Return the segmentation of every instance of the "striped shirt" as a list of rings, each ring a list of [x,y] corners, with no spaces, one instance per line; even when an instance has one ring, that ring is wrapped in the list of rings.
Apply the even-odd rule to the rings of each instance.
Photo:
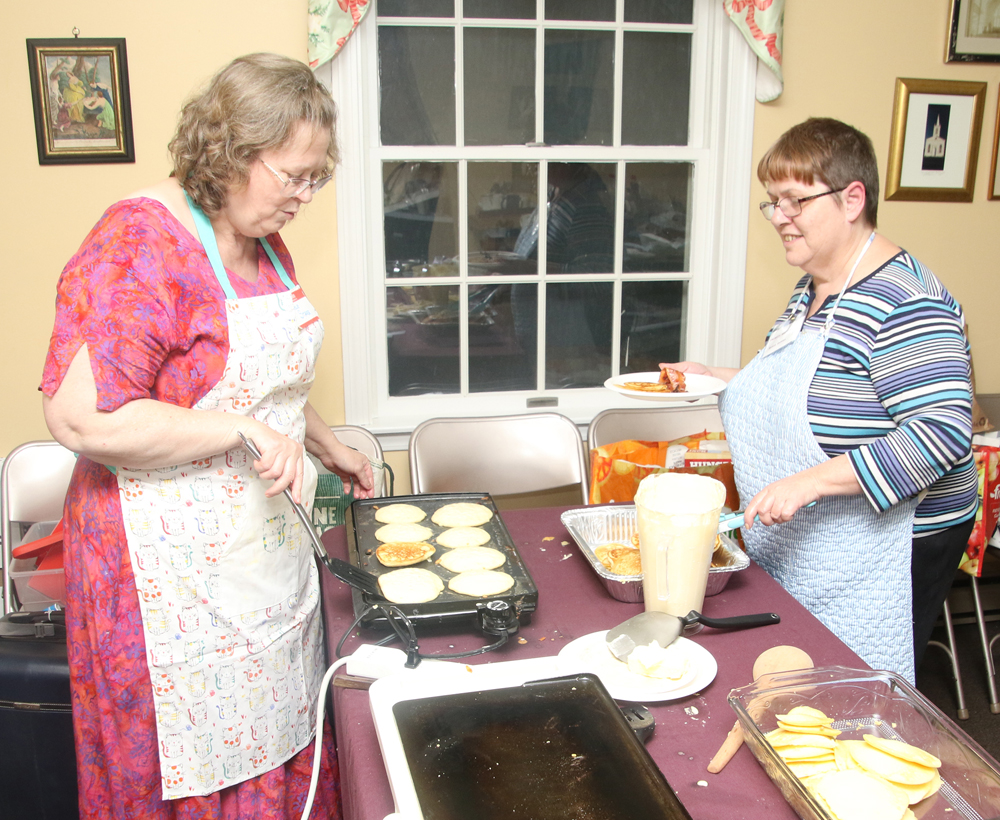
[[[962,309],[931,271],[904,251],[846,290],[834,316],[834,325],[808,392],[808,417],[817,442],[829,457],[847,453],[865,496],[876,509],[886,509],[898,501],[926,492],[915,511],[914,536],[930,535],[974,517],[978,506],[978,476],[971,452],[971,402],[970,357]],[[808,274],[800,280],[779,323],[789,318],[801,295],[806,306],[816,297]],[[811,326],[823,326],[837,297],[833,294],[807,322]]]

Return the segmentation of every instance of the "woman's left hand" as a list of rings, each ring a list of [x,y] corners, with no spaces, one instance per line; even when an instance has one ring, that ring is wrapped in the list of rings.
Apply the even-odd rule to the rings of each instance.
[[[317,454],[325,467],[346,481],[353,481],[353,497],[357,499],[364,499],[374,497],[374,482],[372,468],[367,456],[358,451],[344,445],[337,440],[336,445],[322,454]]]
[[[820,464],[770,484],[763,488],[745,507],[745,528],[751,529],[756,516],[760,517],[760,522],[766,526],[789,521],[799,509],[823,497],[837,495],[860,495],[862,490],[847,455],[841,455]]]

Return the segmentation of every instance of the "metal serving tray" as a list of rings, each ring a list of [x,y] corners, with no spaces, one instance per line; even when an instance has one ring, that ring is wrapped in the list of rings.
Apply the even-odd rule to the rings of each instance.
[[[613,543],[631,545],[631,539],[637,528],[635,505],[614,505],[581,508],[564,512],[561,516],[562,522],[612,597],[623,602],[638,603],[643,601],[642,574],[626,576],[613,574],[599,561],[594,552],[594,548]],[[722,534],[720,539],[727,561],[726,565],[710,568],[706,596],[714,595],[721,592],[735,573],[749,567],[749,558],[729,536]]]
[[[796,706],[812,706],[834,719],[833,727],[843,731],[838,740],[860,740],[866,733],[902,741],[926,750],[943,761],[940,772],[943,783],[938,793],[911,807],[920,820],[983,820],[1000,816],[1000,771],[988,754],[906,681],[894,673],[832,666],[764,676],[753,684],[731,691],[728,699],[742,725],[745,743],[802,820],[835,820],[795,776],[763,735],[777,726],[777,716]]]
[[[437,549],[429,559],[413,566],[438,574],[445,583],[445,588],[435,600],[426,603],[397,605],[415,625],[453,625],[467,621],[476,625],[478,609],[487,601],[500,600],[508,602],[514,610],[521,625],[528,625],[532,612],[537,608],[538,590],[501,517],[491,496],[483,493],[442,493],[355,500],[347,512],[349,562],[377,576],[393,570],[378,561],[375,552],[380,543],[373,534],[384,524],[375,520],[376,511],[383,506],[401,503],[411,504],[425,511],[428,516],[420,524],[429,528],[433,533],[429,541]],[[484,545],[504,552],[508,561],[499,569],[514,577],[514,586],[501,595],[477,598],[456,594],[447,588],[447,583],[455,574],[434,563],[449,549],[435,545],[433,540],[447,529],[431,522],[431,516],[442,505],[459,502],[482,504],[492,510],[493,518],[481,527],[489,533],[491,541]],[[385,602],[352,588],[353,610],[362,625],[390,629],[387,619],[378,611],[366,612],[372,603]]]

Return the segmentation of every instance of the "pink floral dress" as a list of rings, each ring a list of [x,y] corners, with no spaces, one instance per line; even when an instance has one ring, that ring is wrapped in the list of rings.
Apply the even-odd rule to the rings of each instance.
[[[299,818],[308,792],[314,743],[283,765],[258,777],[204,797],[163,801],[152,690],[136,588],[127,547],[116,478],[106,467],[80,457],[69,489],[64,517],[67,620],[81,818],[142,818],[190,820]],[[58,287],[55,323],[40,390],[53,396],[81,345],[87,344],[97,391],[97,409],[112,411],[137,398],[153,398],[190,409],[222,376],[229,350],[224,296],[201,244],[157,201],[143,198],[119,202],[109,208],[63,271]],[[330,726],[326,726],[319,784],[312,817],[339,818],[339,774]],[[229,276],[239,298],[275,293],[287,289],[261,248],[257,283]],[[291,260],[278,235],[267,237],[289,275],[295,279]]]

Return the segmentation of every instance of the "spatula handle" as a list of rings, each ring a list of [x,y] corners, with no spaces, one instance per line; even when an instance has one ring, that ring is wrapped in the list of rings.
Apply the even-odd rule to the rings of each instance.
[[[699,622],[709,627],[735,629],[769,625],[780,623],[780,616],[775,613],[763,613],[722,618],[711,618],[696,612],[691,612],[684,620],[688,622]]]

